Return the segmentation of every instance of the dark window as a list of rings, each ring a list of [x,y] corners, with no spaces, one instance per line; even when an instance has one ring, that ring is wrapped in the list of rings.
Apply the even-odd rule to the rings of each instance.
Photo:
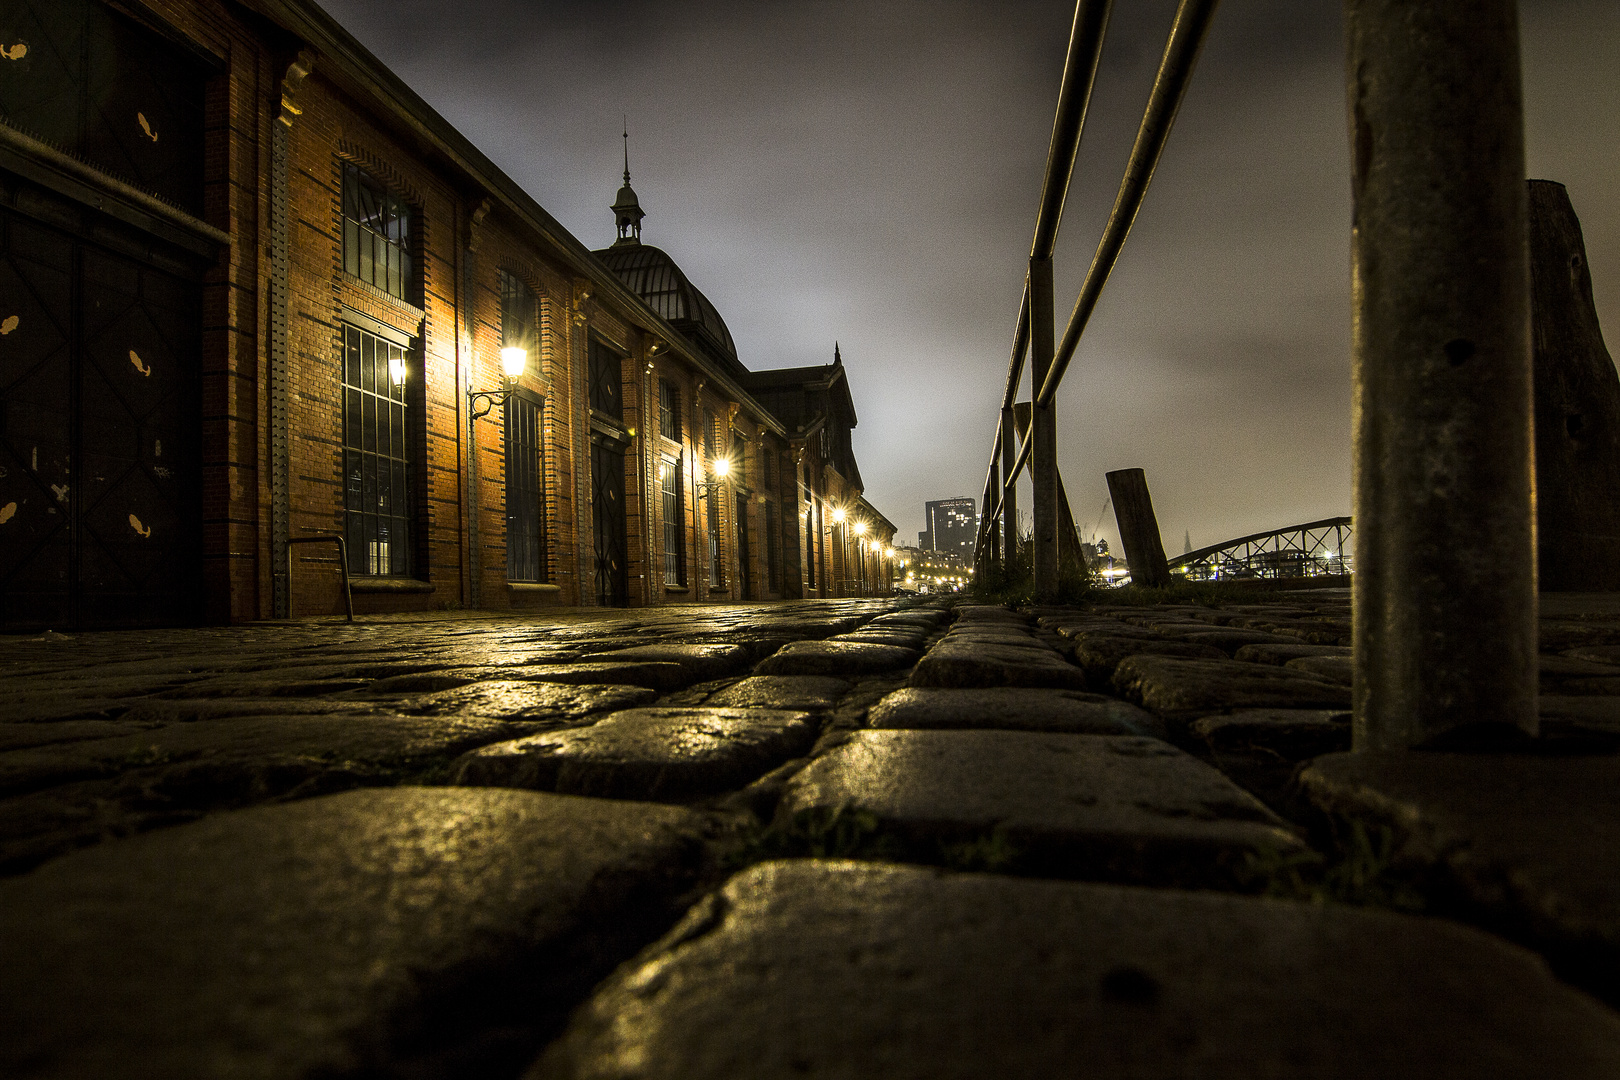
[[[195,215],[202,214],[204,85],[210,69],[196,56],[152,30],[94,0],[12,0],[0,6],[0,46],[8,50],[0,63],[0,112],[9,124],[37,135],[105,171],[164,198]]]
[[[622,420],[622,355],[593,336],[589,345],[589,400],[592,411],[616,421]]]
[[[515,394],[507,400],[505,409],[507,550],[507,576],[510,581],[542,582],[548,580],[545,561],[546,543],[542,406],[538,401]]]
[[[660,434],[666,439],[679,442],[681,437],[680,402],[677,389],[669,380],[659,379],[659,416]]]
[[[733,433],[731,457],[732,481],[737,485],[745,488],[748,484],[748,471],[747,467],[749,456],[748,443],[739,434]]]
[[[666,585],[682,586],[686,584],[686,571],[682,457],[663,457],[660,464],[664,550],[664,580]]]
[[[523,280],[505,271],[499,271],[501,301],[501,347],[517,347],[525,349],[528,355],[529,372],[537,371],[539,352],[537,321],[537,297]]]
[[[761,485],[767,491],[774,491],[776,484],[776,473],[774,455],[770,447],[762,442],[760,459],[761,463]]]
[[[767,574],[767,588],[774,591],[781,591],[780,571],[780,523],[776,511],[776,504],[768,499],[763,506],[763,520],[765,529]]]
[[[719,486],[710,487],[706,496],[707,512],[706,516],[709,554],[710,584],[717,586],[724,582],[724,568],[720,529]]]
[[[702,444],[705,457],[712,459],[715,451],[715,436],[716,422],[713,413],[706,408],[701,411],[702,437]]]
[[[816,559],[817,555],[815,511],[813,505],[807,501],[805,517],[806,523],[805,535],[806,533],[805,562],[808,587],[813,589],[816,585]]]
[[[345,163],[343,183],[344,267],[346,272],[408,302],[414,297],[411,224],[412,212],[407,205],[387,192],[374,177],[350,163]]]
[[[407,436],[411,425],[406,393],[409,368],[404,348],[348,325],[344,325],[343,406],[346,530],[351,574],[407,576],[412,573],[412,450]]]

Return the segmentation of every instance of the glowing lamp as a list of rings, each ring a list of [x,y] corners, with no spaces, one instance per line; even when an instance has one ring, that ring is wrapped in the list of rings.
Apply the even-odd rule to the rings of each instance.
[[[403,356],[389,358],[389,373],[392,384],[397,387],[405,384],[407,375],[407,365]]]
[[[527,360],[527,351],[524,347],[512,346],[500,348],[500,356],[503,369],[508,380],[515,381],[523,375]]]
[[[833,511],[832,517],[835,523],[841,524],[845,522],[846,518],[846,513],[841,507]]]
[[[729,474],[731,464],[728,458],[723,457],[716,459],[713,463],[713,470],[716,475],[723,478]]]
[[[864,522],[858,522],[854,525],[853,530],[857,536],[864,536],[867,531],[867,524]]]

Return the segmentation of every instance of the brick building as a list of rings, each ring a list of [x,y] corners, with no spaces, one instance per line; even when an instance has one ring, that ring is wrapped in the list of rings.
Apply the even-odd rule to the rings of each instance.
[[[752,373],[739,362],[719,315],[661,251],[638,245],[640,212],[627,178],[616,206],[621,244],[594,255],[319,8],[302,0],[13,0],[0,15],[0,622],[12,628],[222,622],[341,610],[337,537],[343,538],[356,611],[845,596],[852,580],[835,514],[863,505],[848,432],[856,421],[839,355],[829,367]]]

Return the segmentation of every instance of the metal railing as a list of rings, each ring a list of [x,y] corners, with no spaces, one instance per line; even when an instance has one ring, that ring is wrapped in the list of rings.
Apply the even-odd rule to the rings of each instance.
[[[1351,350],[1358,570],[1354,584],[1354,746],[1358,751],[1414,748],[1537,734],[1536,577],[1529,245],[1517,0],[1482,0],[1461,4],[1344,0],[1352,221]],[[1033,577],[1037,596],[1057,592],[1060,530],[1063,487],[1057,470],[1054,398],[1146,195],[1218,1],[1181,0],[1113,208],[1060,341],[1054,341],[1051,257],[1111,9],[1110,0],[1078,0],[998,427],[991,451],[975,558],[981,571],[1017,550],[1015,484],[1027,466],[1033,490]],[[1158,535],[1147,502],[1128,532]],[[1289,562],[1302,556],[1279,549],[1247,560]],[[1027,354],[1030,373],[1028,402],[1016,402]],[[1021,447],[1019,412],[1031,416]]]
[[[1181,0],[1116,199],[1061,340],[1053,349],[1050,263],[1082,135],[1113,0],[1081,0],[1077,5],[1049,150],[1024,293],[1017,322],[1000,424],[991,452],[983,505],[991,508],[982,516],[976,561],[999,557],[1016,543],[1015,483],[1028,464],[1035,482],[1035,583],[1038,593],[1055,587],[1061,479],[1056,469],[1052,402],[1144,199],[1184,95],[1219,0]],[[1027,353],[1031,354],[1031,400],[1034,406],[1030,435],[1014,453],[1013,413]],[[1002,535],[994,548],[998,524]]]

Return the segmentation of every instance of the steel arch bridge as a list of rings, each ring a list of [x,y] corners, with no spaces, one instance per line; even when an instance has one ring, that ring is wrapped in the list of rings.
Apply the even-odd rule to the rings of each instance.
[[[1212,580],[1309,577],[1350,574],[1352,559],[1344,554],[1344,543],[1352,534],[1352,517],[1341,516],[1246,536],[1189,552],[1167,561],[1171,572],[1195,581]]]

